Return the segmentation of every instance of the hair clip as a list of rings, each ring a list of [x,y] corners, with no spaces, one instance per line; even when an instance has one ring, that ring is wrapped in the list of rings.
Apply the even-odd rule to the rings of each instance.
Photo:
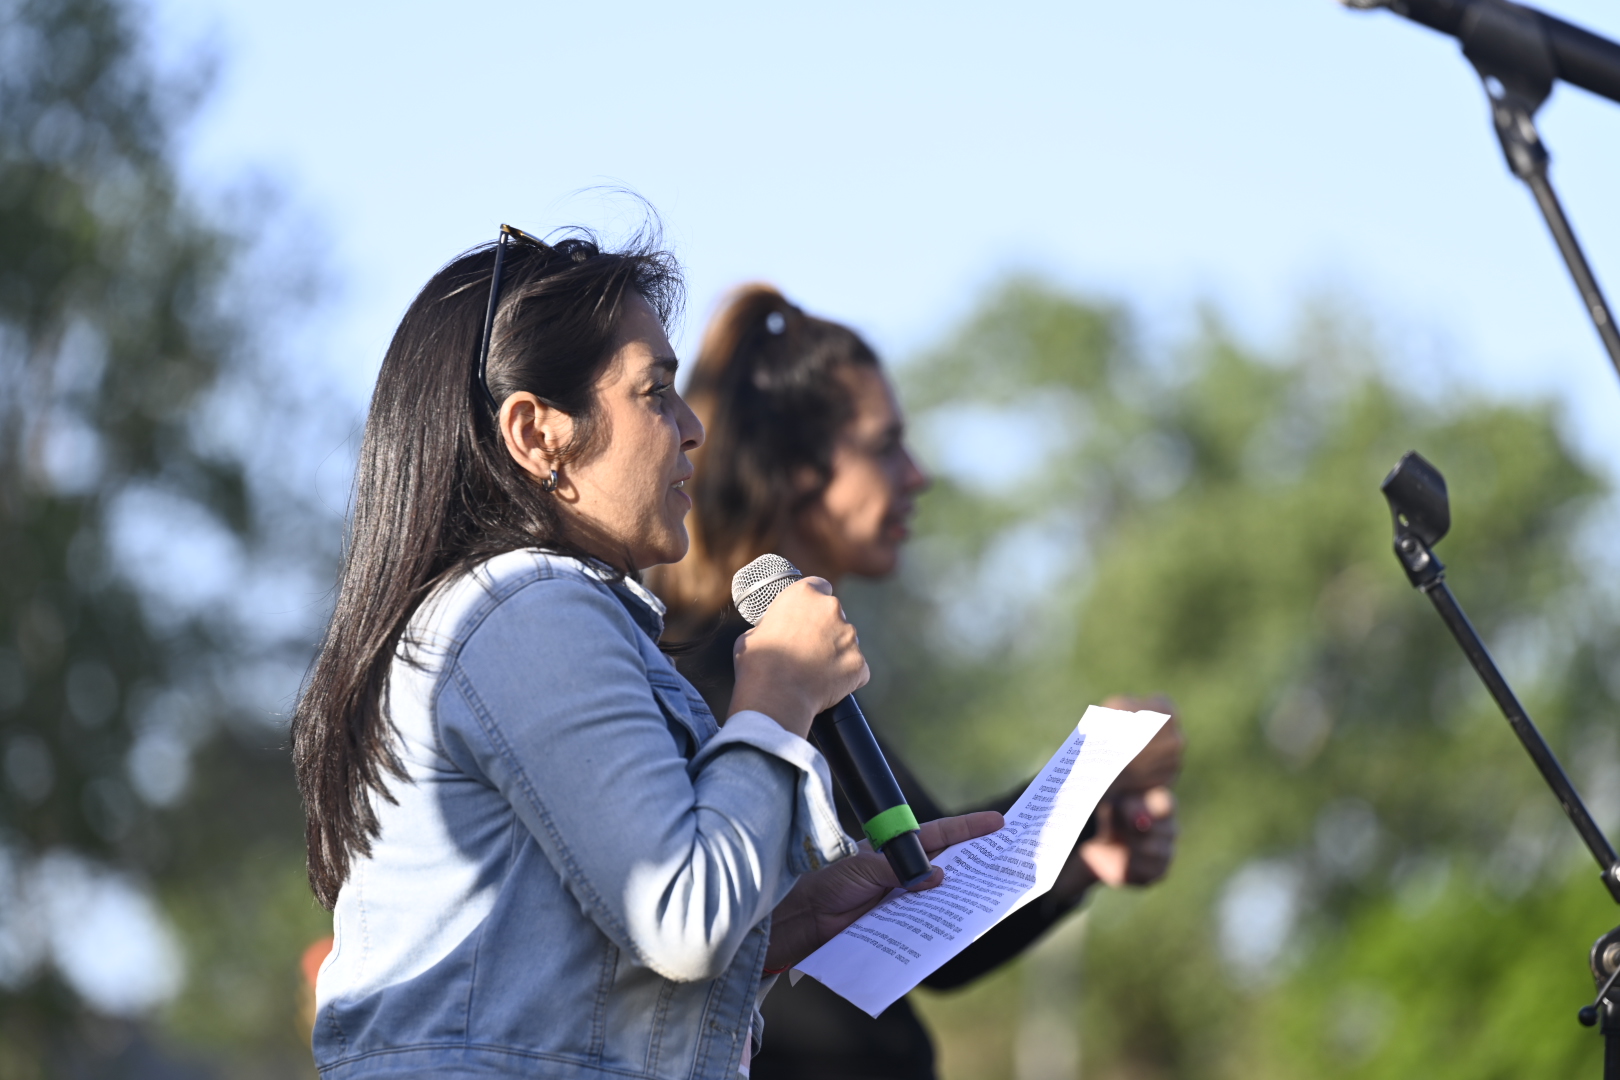
[[[772,311],[765,317],[765,326],[768,332],[774,335],[781,335],[786,327],[786,317],[781,311]]]

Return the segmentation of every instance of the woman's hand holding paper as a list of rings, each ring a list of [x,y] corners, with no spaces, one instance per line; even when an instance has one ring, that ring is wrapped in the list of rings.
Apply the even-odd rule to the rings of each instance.
[[[861,853],[802,876],[774,912],[765,966],[767,971],[782,970],[792,966],[859,919],[899,885],[886,859],[862,840]],[[999,831],[1005,823],[1001,813],[985,811],[922,823],[920,833],[925,850],[932,856],[954,845]],[[936,867],[933,874],[911,890],[919,891],[936,887],[943,881],[943,871]]]
[[[1077,845],[1054,887],[1054,893],[1077,902],[1092,885],[1101,882],[1112,887],[1149,885],[1168,873],[1179,831],[1173,785],[1181,769],[1186,742],[1170,700],[1164,696],[1142,697],[1114,696],[1103,702],[1105,707],[1129,711],[1145,709],[1171,714],[1171,718],[1122,772],[1097,810],[1099,829],[1095,836]]]

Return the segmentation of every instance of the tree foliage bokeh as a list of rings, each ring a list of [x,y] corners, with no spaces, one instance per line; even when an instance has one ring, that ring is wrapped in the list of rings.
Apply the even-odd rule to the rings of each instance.
[[[1075,1009],[1086,1076],[1596,1076],[1602,1041],[1573,1022],[1590,993],[1584,953],[1616,917],[1592,862],[1440,622],[1395,563],[1379,481],[1404,450],[1418,447],[1448,475],[1454,530],[1441,547],[1453,585],[1541,726],[1612,830],[1620,803],[1620,744],[1614,718],[1620,621],[1605,576],[1604,483],[1563,444],[1551,406],[1486,401],[1386,345],[1361,321],[1327,304],[1309,306],[1285,355],[1259,356],[1209,315],[1179,348],[1143,348],[1125,312],[1021,279],[1002,286],[942,345],[899,371],[915,429],[937,473],[901,580],[849,598],[877,672],[870,708],[935,782],[963,797],[995,790],[1029,769],[1085,707],[1112,692],[1168,692],[1180,706],[1191,745],[1180,789],[1183,833],[1172,877],[1156,889],[1095,897],[1085,927],[1082,983]],[[1013,974],[956,997],[927,996],[922,1003],[966,1076],[1013,1068],[1011,1051],[987,1065],[971,1044],[1004,1041],[1030,1003]]]
[[[158,70],[133,10],[115,0],[4,0],[0,5],[0,1075],[136,1075],[179,1037],[235,1075],[299,1075],[307,1070],[298,1032],[298,953],[325,925],[302,886],[299,816],[279,719],[309,650],[338,536],[337,520],[298,490],[298,440],[329,429],[329,417],[271,372],[264,316],[299,309],[307,277],[276,263],[266,233],[222,224],[231,210],[275,211],[250,190],[209,203],[187,190],[176,171],[181,127],[208,85],[206,63],[176,74]],[[138,1022],[158,1007],[163,1024]]]

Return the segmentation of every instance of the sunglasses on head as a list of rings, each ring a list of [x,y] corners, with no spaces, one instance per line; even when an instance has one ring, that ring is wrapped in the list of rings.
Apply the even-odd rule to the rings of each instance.
[[[487,311],[483,331],[477,371],[480,387],[495,413],[499,413],[499,405],[490,389],[487,379],[487,367],[495,318],[498,306],[505,258],[508,244],[513,242],[531,245],[545,251],[551,250],[551,246],[537,238],[511,225],[502,224],[497,242]]]

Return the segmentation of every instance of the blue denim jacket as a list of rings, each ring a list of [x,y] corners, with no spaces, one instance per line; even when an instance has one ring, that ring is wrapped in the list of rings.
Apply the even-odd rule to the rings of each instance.
[[[748,1036],[759,1034],[756,1005],[772,910],[799,874],[855,850],[837,824],[826,764],[812,746],[758,712],[738,712],[720,729],[698,694],[656,647],[663,606],[632,580],[613,582],[580,561],[530,550],[503,554],[439,590],[414,617],[390,673],[386,702],[407,780],[389,780],[390,799],[374,801],[381,827],[369,857],[356,859],[334,909],[335,945],[318,978],[314,1051],[322,1077],[630,1077],[735,1080]]]

